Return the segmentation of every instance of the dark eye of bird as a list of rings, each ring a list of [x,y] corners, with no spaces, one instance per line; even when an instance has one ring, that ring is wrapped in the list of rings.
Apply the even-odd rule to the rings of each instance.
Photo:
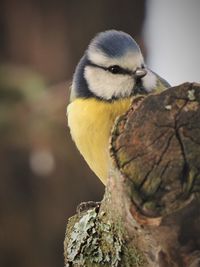
[[[114,65],[109,67],[108,66],[108,71],[114,74],[118,74],[123,72],[123,70],[120,66],[116,65]]]

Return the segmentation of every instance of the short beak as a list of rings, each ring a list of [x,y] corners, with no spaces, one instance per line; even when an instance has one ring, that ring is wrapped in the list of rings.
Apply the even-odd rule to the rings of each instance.
[[[147,70],[143,68],[140,68],[136,69],[136,70],[134,74],[135,82],[135,83],[133,91],[134,91],[134,95],[139,94],[147,94],[147,91],[145,89],[145,87],[144,87],[142,78],[147,74]]]
[[[145,69],[138,69],[135,71],[135,75],[136,79],[141,78],[142,78],[147,74],[147,70]]]

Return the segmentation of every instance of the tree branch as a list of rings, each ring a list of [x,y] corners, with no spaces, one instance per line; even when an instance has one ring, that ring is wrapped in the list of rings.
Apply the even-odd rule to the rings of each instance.
[[[124,266],[128,267],[141,266],[171,267],[175,266],[186,267],[195,267],[200,266],[200,205],[199,201],[200,191],[200,84],[185,83],[179,86],[171,88],[159,94],[135,98],[131,108],[126,114],[117,119],[112,134],[110,145],[110,153],[113,160],[113,164],[110,169],[109,179],[105,194],[100,207],[96,207],[80,212],[69,220],[67,228],[65,243],[65,266]]]

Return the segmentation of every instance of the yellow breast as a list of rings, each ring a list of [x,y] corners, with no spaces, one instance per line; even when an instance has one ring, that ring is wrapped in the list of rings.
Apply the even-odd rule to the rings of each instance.
[[[68,122],[73,140],[75,141],[77,147],[90,167],[99,178],[105,184],[107,180],[109,167],[109,155],[108,151],[109,139],[112,127],[115,120],[117,116],[121,115],[128,110],[131,103],[131,99],[129,98],[122,99],[111,102],[107,102],[95,99],[96,98],[90,98],[88,99],[77,99],[70,103],[67,108]]]

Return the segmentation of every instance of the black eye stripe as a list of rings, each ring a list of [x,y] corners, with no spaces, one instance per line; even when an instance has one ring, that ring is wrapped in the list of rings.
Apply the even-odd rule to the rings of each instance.
[[[108,71],[114,74],[121,74],[128,75],[132,75],[136,72],[131,71],[127,69],[121,68],[120,66],[116,65],[111,66],[107,67],[102,66],[95,64],[91,62],[89,62],[88,65],[91,66],[103,69],[103,70]],[[115,72],[111,72],[113,71],[110,69],[114,67],[118,67],[119,69],[119,71],[114,73]]]
[[[113,74],[131,74],[131,72],[129,70],[122,68],[121,67],[117,65],[114,65],[107,68],[107,70]]]

